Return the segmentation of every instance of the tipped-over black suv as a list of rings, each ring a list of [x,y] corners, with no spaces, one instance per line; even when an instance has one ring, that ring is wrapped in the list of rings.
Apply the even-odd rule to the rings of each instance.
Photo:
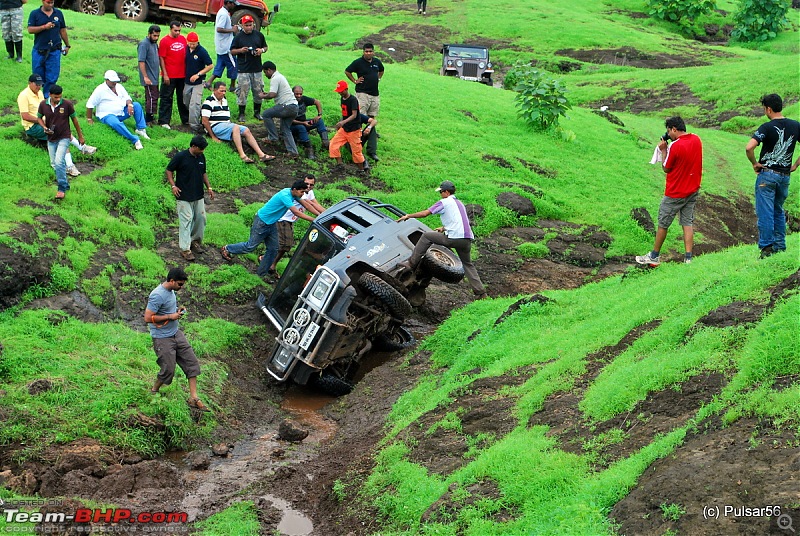
[[[409,258],[417,241],[430,228],[414,219],[396,222],[405,213],[396,207],[370,198],[350,197],[327,209],[312,222],[268,300],[262,294],[257,304],[279,332],[266,367],[270,375],[280,382],[291,379],[302,386],[311,382],[327,393],[338,396],[350,392],[354,375],[363,356],[372,350],[396,351],[411,347],[416,341],[403,324],[413,307],[425,303],[425,290],[433,278],[448,282],[459,282],[464,276],[463,266],[457,256],[447,248],[432,246],[416,269],[412,271],[398,265]]]

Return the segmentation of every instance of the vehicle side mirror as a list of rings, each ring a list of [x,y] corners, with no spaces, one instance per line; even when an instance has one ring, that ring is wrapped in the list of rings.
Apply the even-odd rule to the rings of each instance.
[[[273,12],[275,13],[279,12],[280,6],[280,4],[278,3],[276,3],[273,8]]]

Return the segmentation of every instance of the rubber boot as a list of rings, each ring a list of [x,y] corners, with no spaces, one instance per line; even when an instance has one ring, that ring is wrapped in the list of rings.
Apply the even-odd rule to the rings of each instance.
[[[7,59],[14,59],[14,42],[9,40],[8,39],[5,43],[6,48],[8,55]]]
[[[16,51],[16,58],[17,62],[22,62],[23,41],[15,41],[14,44]]]
[[[238,122],[241,123],[245,122],[246,118],[245,114],[246,112],[246,105],[240,105],[239,107]]]
[[[319,132],[320,137],[322,142],[322,148],[327,150],[329,147],[330,143],[327,130],[323,132]]]
[[[254,103],[254,116],[256,120],[262,120],[261,115],[261,103]]]
[[[307,158],[311,160],[316,160],[313,147],[310,142],[306,142],[305,147],[305,153]]]

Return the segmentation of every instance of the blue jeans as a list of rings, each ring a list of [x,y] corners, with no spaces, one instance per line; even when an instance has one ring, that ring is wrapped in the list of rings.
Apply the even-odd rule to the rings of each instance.
[[[48,150],[50,158],[50,162],[55,171],[56,179],[58,186],[58,191],[65,192],[70,189],[66,171],[67,167],[66,162],[66,155],[68,154],[70,143],[70,138],[65,138],[55,141],[48,141]]]
[[[107,115],[100,119],[101,122],[109,126],[118,133],[133,143],[139,142],[139,137],[130,132],[123,122],[130,117],[127,106],[124,107],[122,115],[117,116],[112,114]],[[136,129],[146,129],[147,125],[141,105],[137,102],[133,103],[134,112],[133,116],[136,123]]]
[[[261,114],[270,140],[274,141],[278,141],[278,135],[276,131],[274,122],[271,118],[280,118],[281,122],[281,129],[286,149],[290,154],[299,154],[291,132],[292,122],[297,115],[299,107],[295,104],[285,105],[277,105],[266,110]]]
[[[266,252],[257,269],[257,274],[262,277],[268,274],[269,269],[276,258],[279,246],[279,239],[277,226],[275,223],[266,225],[256,213],[251,227],[249,241],[224,246],[230,254],[243,254],[252,252],[263,242],[266,246]]]
[[[31,54],[32,69],[33,73],[41,76],[43,80],[42,91],[45,98],[49,97],[50,86],[56,83],[60,75],[60,64],[62,54],[60,50],[56,50],[42,54],[34,47]]]
[[[755,187],[755,204],[759,236],[758,245],[760,249],[770,246],[776,251],[782,251],[786,249],[785,237],[786,231],[786,220],[783,205],[788,195],[790,176],[770,171],[763,171],[757,175]]]
[[[320,133],[328,132],[322,117],[312,126],[307,128],[305,125],[295,124],[291,124],[291,132],[301,144],[305,144],[309,142],[309,131],[316,129]]]

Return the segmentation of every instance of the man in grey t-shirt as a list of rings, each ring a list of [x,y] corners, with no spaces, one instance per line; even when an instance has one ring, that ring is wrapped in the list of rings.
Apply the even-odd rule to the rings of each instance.
[[[139,68],[140,82],[145,91],[145,119],[148,123],[152,123],[158,110],[159,90],[158,86],[160,67],[158,52],[158,41],[160,36],[161,30],[158,25],[150,25],[147,37],[140,42],[137,49],[138,64]]]
[[[196,379],[200,372],[199,362],[191,346],[180,329],[178,321],[187,312],[185,307],[178,308],[175,292],[183,288],[188,278],[183,269],[177,267],[170,270],[165,281],[150,293],[144,316],[145,322],[149,324],[153,344],[160,370],[150,393],[157,394],[162,385],[170,385],[174,377],[176,365],[182,369],[188,380],[190,396],[187,402],[190,407],[201,411],[210,411],[198,397]]]

